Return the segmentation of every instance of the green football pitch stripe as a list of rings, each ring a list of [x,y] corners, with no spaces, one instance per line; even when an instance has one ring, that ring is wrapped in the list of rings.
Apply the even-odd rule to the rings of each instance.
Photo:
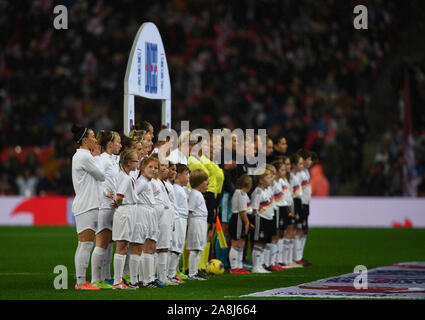
[[[240,295],[276,288],[296,285],[333,276],[353,272],[355,265],[364,265],[369,269],[401,262],[418,261],[425,261],[425,229],[312,228],[309,233],[303,257],[313,263],[312,267],[287,270],[268,274],[252,274],[248,275],[228,274],[210,277],[207,281],[187,281],[183,284],[159,289],[142,289],[131,291],[102,290],[98,291],[75,291],[74,286],[74,256],[77,243],[77,236],[74,227],[0,227],[0,300],[21,299],[88,300],[92,299],[159,300],[213,300],[241,299]],[[53,273],[56,265],[64,265],[68,271],[68,289],[58,290],[54,288],[54,281],[58,274]],[[87,279],[91,278],[89,265]],[[272,298],[276,299],[295,299],[293,298]],[[252,298],[242,298],[248,300]]]

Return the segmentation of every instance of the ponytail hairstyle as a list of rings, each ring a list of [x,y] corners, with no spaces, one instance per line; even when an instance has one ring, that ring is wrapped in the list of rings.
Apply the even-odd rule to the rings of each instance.
[[[89,132],[90,129],[86,127],[80,127],[74,124],[73,124],[71,130],[74,136],[73,139],[77,146],[80,147],[82,143],[82,140],[83,138],[88,136]]]
[[[109,130],[100,130],[97,135],[96,138],[96,139],[98,143],[101,147],[101,152],[105,152],[106,150],[107,145],[109,142],[113,142],[118,134],[117,132]]]
[[[124,169],[124,166],[128,165],[128,164],[132,157],[136,156],[137,158],[137,154],[136,151],[129,149],[128,149],[121,152],[120,155],[119,165],[121,169]]]
[[[147,132],[148,131],[142,130],[138,130],[134,129],[130,131],[129,138],[135,140],[133,141],[141,142],[145,136]]]
[[[143,120],[142,120],[131,127],[130,130],[143,130],[147,132],[148,132],[153,128],[152,124],[147,121]]]
[[[121,151],[129,149],[131,149],[133,145],[134,144],[137,142],[133,139],[132,139],[126,135],[125,134],[121,134],[121,141],[122,147]]]

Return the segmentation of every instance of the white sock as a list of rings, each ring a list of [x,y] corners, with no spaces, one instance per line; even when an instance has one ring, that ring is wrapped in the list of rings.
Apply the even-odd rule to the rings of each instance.
[[[201,251],[195,250],[191,250],[189,256],[189,274],[187,274],[191,277],[198,273],[198,269],[201,253]]]
[[[141,262],[143,270],[143,284],[146,285],[151,282],[155,280],[155,274],[154,255],[143,252],[141,256]]]
[[[291,261],[289,259],[289,253],[290,239],[284,238],[283,241],[283,263],[287,265],[293,261]]]
[[[78,242],[78,246],[75,255],[75,259],[74,257],[76,271],[77,285],[81,285],[85,283],[86,281],[86,271],[88,267],[90,259],[90,254],[94,244],[94,242]]]
[[[158,253],[155,252],[153,255],[154,263],[154,274],[158,273],[157,272],[158,262]]]
[[[294,257],[295,261],[298,261],[302,259],[302,251],[301,253],[302,247],[301,238],[299,237],[295,237],[294,253]]]
[[[264,250],[263,256],[263,260],[262,264],[266,265],[267,267],[270,266],[270,258],[271,250],[270,243],[267,243]]]
[[[179,253],[178,256],[176,263],[176,271],[175,269],[176,273],[180,270],[180,262],[182,258],[182,253]]]
[[[229,256],[230,264],[231,269],[235,269],[239,268],[238,263],[239,257],[239,253],[236,247],[232,246],[231,247],[229,252]]]
[[[130,256],[129,263],[130,281],[131,284],[137,284],[138,280],[139,266],[140,260],[140,256],[136,254],[131,254]]]
[[[278,261],[277,257],[278,251],[278,242],[276,241],[277,242],[272,242],[271,247],[271,254],[270,261],[271,265],[276,265]]]
[[[280,237],[277,243],[277,262],[280,263],[284,263],[284,255],[283,257],[284,249],[284,239]]]
[[[252,253],[253,267],[253,269],[256,269],[262,267],[262,261],[264,252],[263,248],[262,248],[258,246],[254,246]]]
[[[99,247],[96,246],[93,251],[91,258],[91,265],[92,279],[92,283],[94,283],[98,281],[101,281],[102,275],[102,266],[103,268],[106,253],[106,249]]]
[[[163,282],[166,280],[167,276],[167,267],[168,255],[168,251],[166,252],[160,252],[158,255],[157,267],[158,273],[158,279]]]
[[[169,278],[173,278],[176,274],[176,270],[177,270],[180,257],[180,254],[179,254],[175,252],[169,252],[168,263],[168,276]]]
[[[126,255],[116,254],[114,254],[114,284],[119,284],[122,280],[122,279],[124,268],[126,257]]]
[[[138,272],[138,281],[143,283],[144,275],[143,262],[142,264],[143,251],[142,253],[139,257]]]
[[[303,258],[303,254],[304,250],[307,237],[307,235],[303,235],[301,238],[301,259]]]
[[[239,248],[238,253],[238,263],[237,268],[238,268],[242,269],[243,267],[243,252],[244,252],[243,248]]]
[[[294,239],[288,239],[289,243],[288,244],[288,263],[292,263],[294,260],[293,252],[294,250],[293,251],[294,243]]]
[[[102,276],[101,280],[110,279],[112,278],[111,273],[111,265],[113,257],[113,243],[110,243],[107,248],[106,251],[104,263],[104,265],[102,269]]]
[[[123,275],[128,275],[129,273],[129,263],[131,248],[131,243],[128,248],[128,250],[126,256],[124,268],[123,273]]]

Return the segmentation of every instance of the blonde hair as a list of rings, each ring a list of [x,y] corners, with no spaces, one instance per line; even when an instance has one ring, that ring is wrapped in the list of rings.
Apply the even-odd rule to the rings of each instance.
[[[274,165],[270,164],[266,164],[266,170],[269,170],[272,174],[276,174],[276,169]]]
[[[128,150],[125,150],[120,153],[120,157],[119,164],[121,168],[128,165],[128,162],[132,160],[131,158],[136,157],[137,159],[137,155],[136,151],[130,149],[126,149]]]
[[[264,169],[258,168],[254,173],[256,181],[258,182],[262,179],[266,177],[266,176],[273,175],[273,174],[268,168]],[[259,172],[264,171],[261,173]],[[259,174],[256,174],[257,173]]]
[[[138,130],[134,129],[130,131],[129,137],[134,140],[138,142],[142,142],[147,132],[148,131],[142,130]]]
[[[191,133],[190,131],[183,131],[180,135],[178,139],[178,146],[180,147],[183,141],[186,140],[189,142],[190,137]]]

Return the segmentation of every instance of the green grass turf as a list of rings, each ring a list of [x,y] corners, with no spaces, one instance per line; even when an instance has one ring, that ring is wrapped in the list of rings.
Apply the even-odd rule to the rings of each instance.
[[[133,291],[118,291],[106,290],[86,292],[74,290],[74,257],[77,241],[75,227],[0,227],[0,299],[47,299],[64,300],[114,299],[197,300],[251,299],[238,297],[241,295],[271,289],[296,285],[328,277],[352,272],[356,265],[364,265],[369,269],[401,262],[416,261],[425,261],[425,251],[423,247],[425,240],[425,229],[369,229],[339,228],[311,228],[303,256],[315,265],[311,267],[295,269],[269,274],[232,275],[228,274],[212,277],[206,281],[188,281],[181,285],[157,289],[141,289]],[[56,290],[53,285],[56,275],[53,271],[56,265],[65,265],[68,269],[68,290]],[[90,280],[90,265],[87,276]],[[256,296],[255,300],[263,299]]]

